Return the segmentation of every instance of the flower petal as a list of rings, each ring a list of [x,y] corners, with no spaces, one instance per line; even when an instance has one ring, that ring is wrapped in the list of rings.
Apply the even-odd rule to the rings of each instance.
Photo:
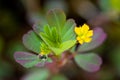
[[[91,42],[92,38],[85,38],[84,41],[88,43]]]
[[[81,31],[85,33],[89,30],[89,26],[87,24],[83,24],[85,25],[82,25]]]
[[[89,30],[86,35],[88,37],[94,36],[93,35],[93,30]]]
[[[80,40],[82,39],[79,37],[77,37],[78,42]]]
[[[81,38],[78,42],[82,45],[84,42]]]
[[[79,35],[81,31],[81,27],[75,27],[75,32],[78,36]]]
[[[94,34],[91,42],[89,43],[84,43],[84,44],[79,46],[78,49],[79,52],[82,52],[94,49],[95,48],[102,44],[106,38],[106,33],[100,28],[98,27],[93,30],[94,32]]]

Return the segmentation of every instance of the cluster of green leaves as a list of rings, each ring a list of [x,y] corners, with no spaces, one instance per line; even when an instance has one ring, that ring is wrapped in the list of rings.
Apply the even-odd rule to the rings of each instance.
[[[67,50],[73,46],[74,46],[76,42],[75,37],[74,28],[76,24],[75,24],[74,20],[70,19],[66,21],[66,17],[63,11],[62,11],[58,9],[53,9],[55,10],[50,10],[46,16],[46,17],[48,23],[43,25],[42,23],[38,23],[40,24],[35,26],[37,27],[33,27],[35,31],[39,34],[41,38],[47,45],[51,51],[55,53],[55,55],[59,55],[66,50]],[[40,29],[39,31],[36,29]],[[37,28],[40,27],[42,28]]]

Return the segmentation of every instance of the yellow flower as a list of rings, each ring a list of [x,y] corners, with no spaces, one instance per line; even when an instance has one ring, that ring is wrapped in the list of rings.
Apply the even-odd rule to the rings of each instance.
[[[89,26],[87,24],[84,24],[84,26],[83,24],[81,28],[81,26],[77,27],[75,27],[75,32],[77,36],[77,38],[76,38],[79,43],[82,44],[85,42],[87,43],[91,42],[92,38],[91,38],[93,35],[93,30],[89,30]]]

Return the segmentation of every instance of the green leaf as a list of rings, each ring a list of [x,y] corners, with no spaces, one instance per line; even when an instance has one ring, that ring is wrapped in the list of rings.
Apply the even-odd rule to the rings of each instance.
[[[44,31],[46,34],[47,35],[51,36],[51,32],[50,27],[49,25],[45,25],[44,27]]]
[[[76,44],[76,40],[68,40],[70,41],[63,42],[60,46],[61,49],[65,51],[66,50],[67,50],[72,47]]]
[[[17,62],[23,66],[27,68],[33,67],[34,66],[40,62],[39,57],[38,59],[37,55],[31,53],[25,52],[16,52],[14,55],[14,57],[16,61]]]
[[[50,26],[53,27],[57,27],[59,31],[64,25],[66,20],[66,17],[63,11],[59,9],[54,9],[52,10],[51,10],[47,13],[46,18],[47,16],[47,20]]]
[[[45,32],[45,33],[48,39],[49,40],[55,44],[55,42],[57,46],[59,42],[60,44],[61,40],[60,37],[59,32],[58,32],[56,27],[52,27],[51,30],[49,29],[48,28]],[[49,33],[47,32],[46,31],[48,31],[49,30]],[[47,27],[46,26],[46,28],[47,28]]]
[[[35,69],[32,71],[27,75],[22,79],[24,80],[47,80],[47,79],[49,76],[49,71],[46,69]]]
[[[85,70],[89,72],[94,72],[99,70],[102,63],[102,62],[101,58],[97,55],[93,53],[86,53],[84,54],[78,54],[75,56],[75,60],[79,67],[80,67]]]
[[[34,60],[36,61],[32,61],[25,64],[24,67],[28,68],[32,67],[40,62],[39,60]]]
[[[69,19],[69,21],[68,19],[64,26],[61,32],[62,40],[63,41],[71,40],[75,39],[76,35],[75,36],[74,28],[76,25],[74,20],[73,19]]]
[[[59,48],[51,47],[49,48],[56,54],[54,55],[59,55],[63,52],[65,51]]]
[[[51,31],[52,36],[51,37],[53,42],[56,43],[56,46],[60,45],[58,44],[61,43],[61,38],[60,33],[57,29],[56,27],[53,27]]]
[[[23,43],[27,49],[28,48],[30,50],[31,50],[39,54],[40,52],[40,45],[43,41],[40,39],[41,38],[37,36],[33,31],[29,31],[28,33],[23,36]]]
[[[70,40],[65,42],[63,42],[62,45],[61,43],[59,48],[51,47],[49,48],[57,55],[63,54],[61,53],[69,49],[75,45],[76,41],[77,40]]]

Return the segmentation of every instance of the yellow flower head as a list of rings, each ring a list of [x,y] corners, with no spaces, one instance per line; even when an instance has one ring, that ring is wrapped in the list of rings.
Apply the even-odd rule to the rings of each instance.
[[[77,38],[76,38],[79,43],[82,44],[85,42],[87,43],[91,42],[92,38],[91,38],[93,35],[93,30],[89,30],[89,26],[87,24],[84,24],[84,26],[83,24],[81,28],[81,26],[77,27],[75,27],[75,32],[77,36]]]

